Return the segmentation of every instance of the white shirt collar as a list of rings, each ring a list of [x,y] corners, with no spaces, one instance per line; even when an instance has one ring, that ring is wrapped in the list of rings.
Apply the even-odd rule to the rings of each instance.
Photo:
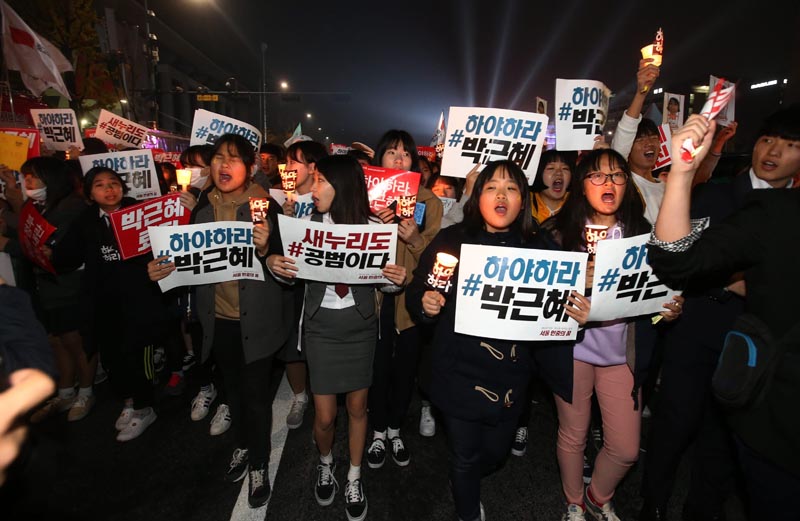
[[[767,189],[774,188],[772,185],[756,176],[752,167],[751,167],[749,171],[751,186],[755,189]],[[790,179],[788,183],[785,188],[791,188],[793,185],[793,179]]]

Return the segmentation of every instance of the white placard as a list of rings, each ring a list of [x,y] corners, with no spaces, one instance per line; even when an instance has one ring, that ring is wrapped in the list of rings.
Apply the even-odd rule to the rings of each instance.
[[[35,125],[40,131],[42,140],[49,149],[59,151],[66,151],[73,146],[83,150],[83,144],[81,133],[75,113],[72,109],[30,109],[31,115]]]
[[[163,293],[175,287],[215,283],[236,280],[264,280],[264,271],[262,263],[257,256],[253,242],[253,224],[234,221],[221,221],[219,222],[179,226],[155,227],[148,228],[153,253],[154,257],[168,255],[170,261],[175,262],[176,270],[158,283]]]
[[[633,237],[611,240],[602,240],[597,243],[597,253],[595,261],[591,307],[589,321],[604,321],[655,313],[665,311],[663,304],[671,301],[673,295],[680,295],[679,291],[672,290],[660,282],[653,273],[648,261],[646,244],[649,238],[649,233]]]
[[[191,135],[190,145],[198,145],[213,144],[219,136],[229,133],[243,136],[251,143],[256,151],[260,150],[261,138],[261,132],[255,127],[247,123],[225,116],[201,109],[195,111]]]
[[[311,192],[303,195],[299,195],[295,192],[292,196],[294,203],[294,217],[301,219],[310,216],[314,209],[313,198]],[[286,194],[283,190],[271,188],[269,191],[271,197],[282,207],[286,200]]]
[[[519,164],[531,185],[535,177],[541,153],[545,145],[545,137],[548,121],[547,115],[504,109],[464,107],[450,107],[446,128],[445,144],[441,169],[442,175],[463,178],[478,164],[481,170],[488,162],[507,159]]]
[[[285,256],[294,259],[298,269],[297,278],[331,283],[359,284],[382,283],[391,283],[382,275],[381,271],[385,264],[394,264],[397,240],[397,224],[355,225],[340,225],[315,222],[305,219],[295,219],[278,214],[278,221]]]
[[[101,109],[96,128],[95,137],[106,143],[119,147],[134,148],[140,148],[148,133],[148,129],[144,126],[103,109]]]
[[[567,252],[464,244],[461,248],[457,288],[455,326],[455,332],[482,337],[525,341],[564,340],[577,338],[578,323],[566,314],[563,305],[572,290],[584,293],[587,253]]]
[[[581,79],[556,79],[556,96],[554,108],[555,127],[557,148],[561,151],[582,150],[593,150],[595,136],[601,135],[607,118],[610,90],[600,81]]]
[[[161,195],[157,172],[151,150],[146,149],[82,156],[78,158],[84,175],[92,168],[98,166],[109,168],[117,172],[127,184],[129,191],[128,196],[141,200],[157,197]]]

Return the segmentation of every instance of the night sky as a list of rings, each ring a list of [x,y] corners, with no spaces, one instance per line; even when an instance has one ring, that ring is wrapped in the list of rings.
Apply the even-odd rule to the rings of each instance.
[[[604,2],[566,0],[547,3],[521,0],[482,1],[472,0],[381,2],[361,0],[350,1],[150,0],[150,9],[211,58],[227,67],[251,89],[260,89],[260,42],[268,44],[266,56],[272,91],[283,78],[290,83],[290,90],[305,92],[330,91],[349,93],[344,96],[304,94],[297,103],[281,101],[279,95],[269,97],[270,119],[274,125],[288,128],[301,121],[310,135],[343,143],[358,140],[373,144],[388,128],[405,128],[422,144],[428,144],[440,112],[453,104],[531,110],[537,95],[551,101],[550,117],[556,77],[603,80],[620,98],[631,97],[639,57],[639,48],[652,42],[656,30],[662,26],[665,36],[665,55],[658,86],[707,84],[709,74],[742,80],[742,84],[787,77],[791,50],[797,30],[800,1],[646,2],[628,0]],[[314,114],[310,124],[305,118],[305,112]]]

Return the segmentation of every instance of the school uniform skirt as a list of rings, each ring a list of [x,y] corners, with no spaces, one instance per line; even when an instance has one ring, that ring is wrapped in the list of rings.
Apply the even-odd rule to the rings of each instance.
[[[310,383],[311,391],[316,394],[337,394],[370,387],[372,380],[373,361],[377,337],[377,315],[364,319],[358,312],[355,305],[344,309],[319,308],[312,318],[305,314],[303,322],[303,343],[310,375]]]

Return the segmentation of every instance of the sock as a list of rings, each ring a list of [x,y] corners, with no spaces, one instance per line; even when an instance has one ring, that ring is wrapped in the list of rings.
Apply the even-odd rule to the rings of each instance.
[[[88,397],[93,395],[93,388],[94,387],[91,386],[87,387],[83,387],[79,388],[78,392],[78,396],[84,396]]]
[[[388,439],[392,439],[399,436],[400,434],[400,429],[396,429],[388,428]]]
[[[597,501],[594,497],[592,492],[590,486],[587,486],[586,493],[586,498],[594,505],[599,506],[597,507],[602,507],[602,504]]]
[[[62,399],[70,399],[74,397],[76,393],[74,388],[72,387],[68,387],[70,388],[59,388],[58,391],[58,397]]]
[[[354,466],[351,462],[347,476],[347,481],[351,482],[361,478],[361,466]]]
[[[386,438],[386,431],[374,431],[373,433],[373,437],[374,439],[378,439],[385,440]]]
[[[306,391],[305,390],[298,394],[295,394],[294,397],[295,401],[300,402],[307,402],[308,400],[308,395]]]
[[[320,455],[320,460],[323,464],[330,465],[333,463],[334,459],[332,455],[332,452],[330,452],[326,455]]]

